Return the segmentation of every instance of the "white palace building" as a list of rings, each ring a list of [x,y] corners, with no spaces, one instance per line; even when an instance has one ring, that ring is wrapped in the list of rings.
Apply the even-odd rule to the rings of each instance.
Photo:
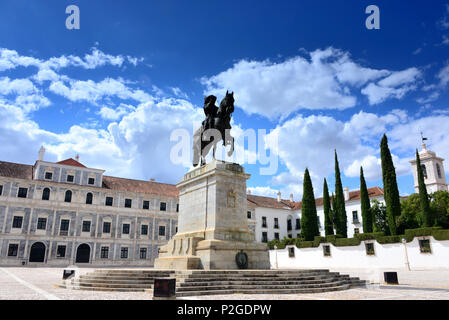
[[[45,149],[41,148],[38,159],[34,165],[20,164],[0,161],[0,265],[40,265],[65,266],[75,264],[102,266],[124,265],[129,266],[151,266],[158,254],[158,248],[166,243],[177,232],[178,202],[178,192],[175,185],[105,176],[104,170],[89,168],[80,163],[78,157],[54,163],[44,161]],[[283,200],[278,192],[277,199],[247,194],[247,214],[249,226],[255,234],[257,241],[264,242],[285,237],[296,238],[300,235],[301,202],[295,202],[291,194],[289,200]],[[442,159],[424,145],[420,156],[425,175],[425,180],[429,193],[439,190],[448,190]],[[351,191],[347,187],[344,190],[348,220],[348,237],[363,232],[359,190]],[[322,197],[316,200],[321,234],[324,235],[324,221]],[[383,190],[379,187],[368,188],[370,198],[383,202]],[[416,172],[415,161],[410,161]],[[417,180],[415,175],[415,186],[417,189]]]

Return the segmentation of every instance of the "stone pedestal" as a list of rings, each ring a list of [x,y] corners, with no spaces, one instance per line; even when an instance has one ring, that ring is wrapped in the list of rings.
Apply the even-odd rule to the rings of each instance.
[[[178,233],[170,240],[168,244],[160,248],[159,256],[155,261],[155,268],[160,269],[238,269],[236,258],[237,253],[244,252],[248,256],[248,269],[269,269],[269,257],[267,245],[262,243],[255,242],[254,233],[248,229],[247,215],[246,182],[250,175],[244,172],[243,166],[236,164],[215,160],[186,174],[177,186],[179,190],[179,208]]]

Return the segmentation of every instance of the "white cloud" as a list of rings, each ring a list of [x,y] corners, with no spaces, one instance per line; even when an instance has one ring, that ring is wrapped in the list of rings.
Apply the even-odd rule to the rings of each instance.
[[[104,53],[96,47],[92,48],[91,53],[85,54],[83,58],[78,56],[70,55],[64,55],[57,57],[52,57],[46,60],[38,59],[33,57],[20,55],[17,51],[4,48],[0,48],[0,71],[14,69],[20,66],[26,67],[33,66],[41,70],[46,70],[50,69],[54,70],[58,70],[62,68],[73,67],[78,67],[86,69],[93,69],[107,65],[118,67],[120,67],[127,61],[135,66],[144,60],[143,58],[138,58],[130,56],[116,55],[116,56]]]
[[[117,120],[123,116],[124,115],[130,112],[130,110],[135,110],[135,108],[134,107],[129,105],[121,104],[120,106],[115,109],[114,109],[104,106],[101,109],[98,113],[103,119],[110,120]]]
[[[402,71],[392,73],[391,75],[383,79],[376,84],[372,83],[368,84],[365,88],[362,89],[361,93],[367,96],[369,101],[370,105],[373,105],[381,103],[388,99],[392,98],[399,99],[403,98],[408,92],[416,89],[417,87],[416,83],[421,76],[422,72],[416,68],[409,68],[409,69]]]
[[[143,102],[152,100],[152,97],[140,89],[134,90],[127,86],[125,81],[122,79],[117,79],[107,78],[99,82],[95,82],[91,80],[84,81],[80,80],[70,80],[68,86],[62,81],[58,81],[52,82],[49,88],[53,93],[63,96],[72,101],[81,101],[83,100],[88,101],[94,104],[105,97],[116,97],[122,99],[132,99],[139,102]]]
[[[437,79],[438,78],[440,82],[440,86],[444,87],[445,86],[449,83],[449,64],[448,64],[444,67],[443,67],[437,75]]]
[[[316,50],[309,53],[310,59],[299,56],[291,58],[279,63],[274,63],[269,60],[261,61],[254,61],[242,60],[236,63],[229,69],[211,77],[202,77],[201,82],[207,87],[206,94],[212,93],[218,95],[227,90],[235,90],[236,104],[249,114],[257,113],[272,119],[286,116],[297,110],[304,109],[318,110],[325,109],[336,109],[341,110],[355,106],[357,100],[355,94],[361,86],[365,85],[361,93],[367,95],[371,104],[380,103],[390,98],[400,99],[409,91],[416,89],[416,82],[422,73],[418,69],[412,68],[395,72],[364,67],[351,60],[348,53],[332,48],[328,48],[324,50]],[[377,84],[373,82],[379,80]]]
[[[0,102],[0,142],[3,156],[2,160],[25,163],[34,163],[40,146],[44,145],[47,150],[46,160],[55,161],[67,158],[79,154],[82,163],[90,167],[106,169],[106,174],[139,179],[155,178],[162,182],[177,183],[187,169],[181,165],[175,165],[170,162],[170,149],[173,144],[170,140],[170,134],[175,129],[184,128],[192,132],[191,124],[201,120],[203,111],[184,100],[170,99],[164,99],[157,104],[151,101],[141,104],[124,116],[120,122],[111,123],[106,130],[102,129],[85,128],[77,125],[71,127],[66,133],[56,134],[39,128],[37,123],[27,118],[26,114],[20,108]]]

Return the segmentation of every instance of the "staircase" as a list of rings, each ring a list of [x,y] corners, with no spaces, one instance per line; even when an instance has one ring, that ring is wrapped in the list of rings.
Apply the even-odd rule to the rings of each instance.
[[[84,290],[109,291],[143,291],[152,293],[155,278],[176,277],[176,297],[225,294],[289,294],[325,292],[343,290],[353,287],[366,286],[367,282],[362,280],[326,270],[188,270],[184,271],[164,270],[97,270],[72,280],[67,280],[62,287]]]

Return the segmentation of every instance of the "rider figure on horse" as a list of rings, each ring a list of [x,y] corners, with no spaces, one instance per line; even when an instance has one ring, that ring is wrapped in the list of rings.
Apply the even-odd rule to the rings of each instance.
[[[215,104],[217,98],[213,95],[211,95],[205,98],[204,108],[204,111],[206,118],[202,123],[203,129],[203,131],[214,128],[214,123],[217,116],[218,108]]]

